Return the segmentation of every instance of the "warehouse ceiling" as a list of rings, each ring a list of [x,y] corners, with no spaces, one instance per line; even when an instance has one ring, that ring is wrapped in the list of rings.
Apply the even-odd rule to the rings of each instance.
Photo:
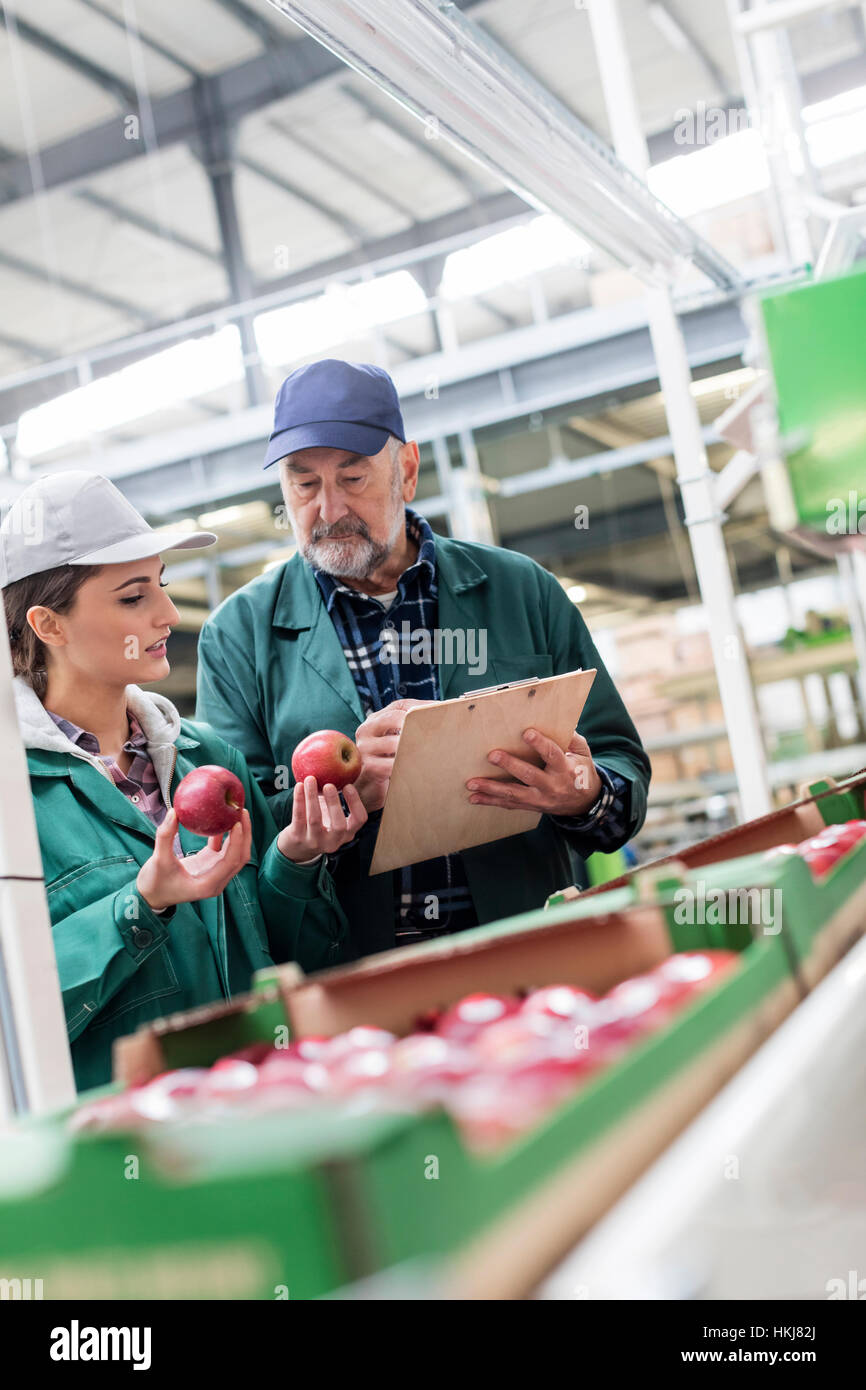
[[[429,248],[465,245],[529,217],[526,204],[378,90],[261,0],[19,0],[4,4],[0,20],[0,424],[11,447],[22,412],[172,344],[172,334],[213,333],[215,311],[270,294],[274,305],[321,292],[347,276],[361,279],[407,263],[423,286],[436,267]],[[560,407],[475,431],[497,539],[535,555],[564,579],[592,583],[602,611],[605,592],[639,605],[696,596],[695,575],[668,456],[511,497],[497,496],[496,481],[667,434],[658,384],[644,375],[586,402],[577,380]],[[699,106],[738,109],[742,100],[725,4],[621,0],[621,11],[652,161],[658,163],[684,152],[673,136],[685,112]],[[465,0],[460,6],[545,87],[606,140],[609,134],[586,14],[572,0]],[[806,98],[815,102],[866,82],[864,6],[830,7],[791,28],[791,48]],[[246,337],[247,376],[104,431],[100,446],[110,450],[183,428],[203,427],[269,400],[284,371],[278,363],[249,363],[254,341]],[[271,510],[279,495],[263,478],[258,494],[211,499],[203,465],[200,503],[182,514],[222,512],[220,551],[232,553],[218,580],[223,593],[280,558],[286,537],[274,538]],[[460,298],[450,309],[456,342],[484,344],[537,323],[538,309],[516,263],[514,278]],[[553,265],[537,278],[551,320],[591,306],[611,312],[640,289],[600,256],[593,285],[576,265]],[[775,561],[759,491],[750,487],[731,509],[727,537],[743,587],[772,574]],[[699,367],[695,395],[708,426],[750,379],[738,345]],[[433,315],[423,308],[386,328],[379,343],[393,369],[441,349]],[[192,629],[218,594],[197,573],[177,580],[178,600]],[[441,491],[431,449],[424,445],[420,499]],[[754,217],[734,209],[731,236],[756,238]],[[577,502],[587,505],[596,525],[585,536],[574,529]],[[157,521],[176,516],[153,495],[149,514]],[[721,468],[731,451],[712,443],[709,464]],[[300,340],[293,360],[324,353]],[[61,449],[50,456],[50,467],[76,454]],[[724,244],[726,229],[700,226]]]
[[[124,0],[21,0],[5,6],[0,42],[0,298],[5,308],[0,354],[0,376],[236,298],[226,258],[211,174],[232,161],[239,225],[242,291],[260,290],[300,271],[350,255],[443,216],[463,214],[466,226],[483,226],[486,200],[503,190],[490,175],[443,142],[426,139],[421,123],[301,32],[264,0],[140,0],[134,8]],[[685,108],[740,99],[725,6],[624,0],[622,11],[646,131],[662,142]],[[572,0],[479,0],[461,6],[585,122],[608,137],[601,91],[586,20]],[[792,33],[798,66],[805,75],[863,59],[863,7],[852,6],[802,22]],[[678,48],[651,14],[671,12],[686,42]]]

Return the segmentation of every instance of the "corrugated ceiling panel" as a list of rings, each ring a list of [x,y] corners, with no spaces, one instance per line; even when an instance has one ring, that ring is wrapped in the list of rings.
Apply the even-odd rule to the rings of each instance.
[[[20,38],[14,41],[6,30],[0,28],[0,127],[3,145],[19,152],[30,148],[32,141],[38,146],[47,145],[104,121],[120,111],[116,100],[63,63],[35,48]],[[44,98],[50,92],[50,101]]]
[[[182,4],[174,0],[141,0],[136,7],[138,25],[143,34],[150,35],[169,50],[178,53],[201,72],[208,73],[236,64],[262,51],[262,43],[250,29],[213,0],[183,0]],[[251,9],[260,10],[264,20],[270,20],[272,7],[257,0],[246,0]],[[100,0],[108,8],[123,17],[124,0]],[[274,10],[277,22],[273,27],[278,38],[285,27],[287,40],[298,31],[288,24],[281,26]]]

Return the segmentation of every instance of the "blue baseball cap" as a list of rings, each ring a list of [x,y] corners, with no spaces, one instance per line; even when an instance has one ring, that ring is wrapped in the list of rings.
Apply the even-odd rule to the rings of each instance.
[[[324,358],[298,368],[285,379],[276,395],[273,430],[269,438],[264,469],[292,452],[311,447],[329,447],[369,456],[379,454],[392,434],[405,443],[405,430],[396,389],[390,376],[377,366]]]

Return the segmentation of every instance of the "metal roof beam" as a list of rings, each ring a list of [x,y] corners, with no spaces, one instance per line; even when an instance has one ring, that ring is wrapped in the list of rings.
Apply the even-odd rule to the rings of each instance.
[[[53,353],[45,348],[4,332],[0,333],[0,344],[14,351],[31,356],[39,361],[46,362],[51,360]]]
[[[273,24],[268,21],[264,15],[243,0],[214,0],[218,5],[237,20],[249,31],[255,34],[266,47],[270,47],[277,36],[286,33],[285,26],[277,21],[275,15]]]
[[[276,118],[270,118],[267,123],[273,129],[298,146],[314,156],[322,164],[329,167],[373,198],[413,223],[417,222],[413,209],[407,204],[395,198],[390,190],[383,190],[372,184],[348,164],[336,159],[332,152],[324,150],[314,142],[299,135],[296,130]]]
[[[0,12],[0,22],[7,30],[13,43],[16,36],[47,54],[103,90],[109,92],[124,107],[137,106],[137,96],[135,90],[114,73],[94,62],[77,51],[69,48],[51,35],[35,26],[12,11],[7,11],[4,7]]]
[[[693,30],[667,0],[652,0],[650,11],[654,8],[666,16],[674,30],[678,30],[716,89],[726,98],[731,96],[731,88],[726,76],[719,65],[710,55],[695,35]]]
[[[329,281],[362,266],[383,272],[406,265],[417,267],[428,247],[430,256],[440,259],[443,243],[449,250],[464,243],[486,225],[499,229],[530,213],[527,205],[511,191],[488,196],[476,205],[439,216],[306,267],[282,278],[253,286],[261,301],[250,303],[250,313],[264,312],[321,291]],[[95,365],[113,363],[94,372],[97,376],[138,359],[195,333],[208,331],[217,319],[232,317],[232,305],[209,306],[179,322],[174,319],[152,327],[151,331],[102,344],[65,357],[55,357],[50,375],[56,378],[56,387],[46,390],[47,372],[30,368],[0,379],[0,400],[15,390],[15,409],[4,400],[3,415],[8,417],[70,387],[61,376],[68,370],[74,371],[82,357]]]
[[[152,99],[151,108],[156,142],[161,149],[193,139],[199,132],[200,86],[208,93],[209,106],[227,125],[343,70],[342,63],[312,39],[302,39],[292,43],[272,45],[267,52],[183,88]],[[33,152],[40,165],[42,187],[49,190],[81,182],[118,165],[137,159],[147,152],[142,141],[126,139],[122,122],[114,118]],[[24,153],[0,165],[0,205],[33,195],[29,155]]]
[[[416,135],[415,129],[406,130],[392,119],[390,113],[393,103],[389,109],[384,109],[364,92],[360,92],[348,84],[341,84],[341,91],[374,120],[394,131],[395,135],[412,147],[425,155],[443,170],[474,198],[484,191],[476,179],[446,156],[435,146],[445,143]],[[412,124],[417,129],[417,121]]]
[[[364,233],[359,224],[327,205],[308,191],[292,183],[284,177],[254,159],[242,154],[237,154],[235,158],[237,164],[283,192],[314,209],[324,218],[341,229],[352,241],[359,242],[363,240]]]
[[[66,275],[33,263],[6,251],[0,251],[0,265],[26,277],[100,304],[149,326],[153,324],[153,317],[133,303],[100,290],[93,283],[78,281]]]
[[[200,71],[186,60],[151,36],[143,33],[136,23],[134,32],[140,43],[185,72],[194,79],[200,75]],[[123,15],[115,13],[95,0],[78,0],[78,2],[126,34],[130,32],[129,28]]]
[[[150,218],[127,206],[91,189],[83,188],[76,191],[76,197],[115,218],[126,222],[154,238],[173,243],[177,247],[223,266],[223,258],[220,253],[176,230],[165,228]]]

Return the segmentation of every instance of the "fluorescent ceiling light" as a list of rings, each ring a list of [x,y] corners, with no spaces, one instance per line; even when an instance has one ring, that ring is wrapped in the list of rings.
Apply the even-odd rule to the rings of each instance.
[[[376,137],[402,157],[415,156],[417,152],[416,148],[408,138],[384,120],[378,117],[374,117],[366,123],[367,132],[375,132]]]
[[[378,327],[426,310],[426,295],[418,282],[406,269],[349,286],[336,282],[321,295],[259,315],[255,321],[255,334],[262,363],[271,366],[281,365],[341,343],[367,336]]]
[[[339,57],[391,95],[423,122],[435,116],[438,132],[540,209],[553,212],[627,267],[651,283],[671,283],[689,260],[722,287],[738,287],[742,278],[724,259],[677,217],[577,117],[453,5],[432,0],[271,0],[272,4]]]
[[[683,53],[688,52],[691,46],[689,40],[673,14],[669,12],[663,4],[651,2],[648,6],[648,13],[659,31],[676,50]]]
[[[474,244],[451,253],[446,260],[441,281],[441,294],[448,299],[458,299],[472,296],[556,266],[579,262],[585,266],[591,245],[558,218],[546,213],[523,224],[485,238]]]
[[[691,393],[695,398],[725,390],[729,390],[738,395],[756,380],[757,374],[754,368],[747,367],[690,382]]]
[[[24,412],[19,422],[17,448],[21,455],[29,459],[72,443],[85,442],[93,436],[243,379],[243,358],[238,328],[231,324],[206,337],[191,339]]]
[[[209,529],[218,525],[225,525],[236,521],[244,517],[246,511],[242,505],[234,505],[202,513],[198,518],[198,526],[202,529]]]
[[[802,107],[802,118],[806,124],[818,122],[862,110],[866,105],[866,86],[861,86],[843,92],[823,101]]]
[[[681,216],[685,217],[753,195],[769,187],[770,178],[766,155],[759,133],[755,130],[748,129],[715,141],[710,145],[688,154],[680,155],[651,167],[647,175],[649,186],[672,208]]]
[[[202,529],[198,523],[194,518],[186,517],[182,517],[159,528],[155,528],[158,534],[169,534],[173,532],[182,531],[192,532]]]

